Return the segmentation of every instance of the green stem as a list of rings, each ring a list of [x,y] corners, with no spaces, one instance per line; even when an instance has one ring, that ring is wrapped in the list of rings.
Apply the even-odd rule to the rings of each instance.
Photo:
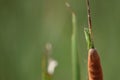
[[[47,76],[46,78],[46,73],[47,69],[46,71],[47,66],[46,57],[46,55],[43,55],[42,60],[42,80],[46,80]]]
[[[52,80],[52,75],[51,75],[47,73],[46,76],[47,76],[47,80]]]
[[[84,31],[87,44],[88,49],[93,48],[94,48],[94,44],[92,39],[91,38],[90,32],[88,28],[84,28]]]
[[[77,50],[77,31],[76,20],[76,16],[74,12],[72,12],[72,18],[73,30],[71,40],[71,44],[72,50],[71,48],[72,52],[72,70],[73,76],[73,80],[80,80],[80,76],[79,65],[79,60]]]
[[[47,43],[45,47],[45,52],[42,57],[42,80],[52,80],[52,76],[48,74],[47,68],[48,66],[48,58],[50,58],[51,54],[50,56],[51,52],[51,47],[52,47],[50,43]]]

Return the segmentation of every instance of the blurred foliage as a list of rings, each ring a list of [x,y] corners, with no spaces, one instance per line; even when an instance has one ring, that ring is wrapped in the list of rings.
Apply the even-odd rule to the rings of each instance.
[[[72,32],[71,14],[68,10],[65,5],[65,0],[0,0],[0,80],[41,80],[41,56],[44,52],[44,47],[46,42],[51,42],[53,45],[53,54],[52,56],[60,63],[55,72],[54,79],[55,80],[72,80],[71,75],[72,77],[71,64],[71,47],[70,40]],[[119,52],[120,44],[119,46],[120,37],[118,36],[120,33],[119,28],[120,30],[120,23],[119,25],[120,18],[119,14],[120,14],[119,6],[120,1],[118,0],[90,0],[92,13],[93,30],[95,43],[95,47],[97,48],[99,53],[100,53],[102,65],[104,73],[104,79],[107,80],[120,80],[119,71],[120,65],[119,60],[120,60],[119,56],[120,56]],[[87,27],[87,18],[86,5],[85,0],[66,0],[70,3],[77,15],[78,30],[79,35],[78,44],[78,52],[80,55],[81,72],[81,76],[82,80],[87,80],[87,48],[84,35],[84,27]]]

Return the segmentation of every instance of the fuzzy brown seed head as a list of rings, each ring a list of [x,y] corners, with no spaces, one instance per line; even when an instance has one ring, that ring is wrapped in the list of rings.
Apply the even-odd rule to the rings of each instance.
[[[88,58],[92,61],[98,61],[96,62],[100,61],[100,58],[96,50],[97,49],[90,49],[88,53],[90,53],[88,55],[89,57]]]
[[[103,80],[103,76],[101,64],[100,62],[100,58],[96,49],[89,49],[88,56],[88,72],[89,80]]]

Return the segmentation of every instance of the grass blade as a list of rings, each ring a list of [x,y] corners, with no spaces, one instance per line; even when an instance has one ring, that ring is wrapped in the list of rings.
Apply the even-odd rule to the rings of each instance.
[[[77,29],[76,20],[76,16],[74,12],[72,12],[72,18],[73,30],[71,40],[71,46],[72,50],[71,48],[72,52],[71,50],[72,54],[72,71],[73,75],[72,73],[73,77],[73,80],[80,80],[80,71],[79,58],[77,51]]]

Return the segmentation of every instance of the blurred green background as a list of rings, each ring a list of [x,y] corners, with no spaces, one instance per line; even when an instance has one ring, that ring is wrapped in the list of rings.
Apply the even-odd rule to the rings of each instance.
[[[71,59],[71,43],[70,43],[72,31],[71,15],[70,11],[66,8],[65,4],[65,0],[0,0],[0,80],[41,80],[41,56],[44,52],[45,51],[44,47],[47,42],[51,42],[53,45],[53,54],[52,56],[58,61],[59,65],[56,69],[55,73],[54,78],[53,80],[72,80]],[[120,50],[120,45],[119,40],[120,42],[120,35],[119,37],[120,31],[120,0],[90,0],[91,5],[93,29],[95,44],[96,48],[97,48],[100,55],[104,74],[104,80],[120,80],[119,72],[120,70]],[[84,34],[84,27],[87,27],[87,22],[86,1],[84,0],[67,0],[71,5],[73,9],[76,13],[77,14],[78,36],[78,53],[80,54],[80,58],[81,80],[87,80],[87,48],[85,39]]]

